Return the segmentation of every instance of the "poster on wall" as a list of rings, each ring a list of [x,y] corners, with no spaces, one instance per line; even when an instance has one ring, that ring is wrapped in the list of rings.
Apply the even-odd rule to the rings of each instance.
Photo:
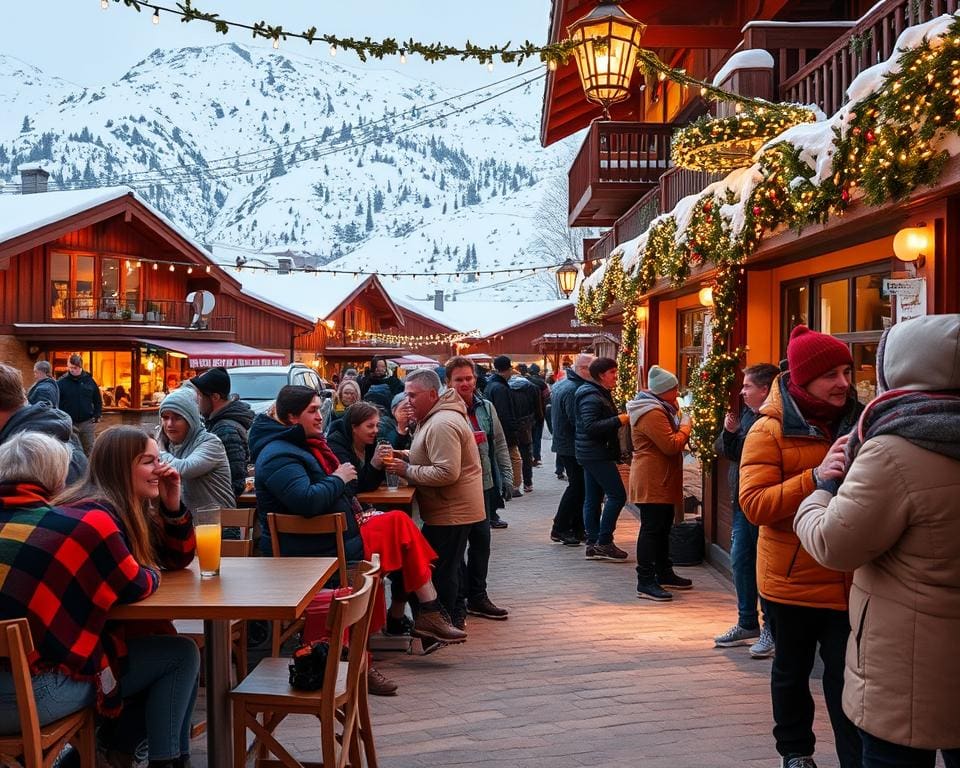
[[[896,321],[898,322],[927,315],[927,299],[926,280],[922,278],[884,280],[884,288],[891,295],[896,297]]]
[[[703,353],[704,359],[708,358],[712,350],[713,344],[713,315],[710,311],[704,314],[703,329]]]

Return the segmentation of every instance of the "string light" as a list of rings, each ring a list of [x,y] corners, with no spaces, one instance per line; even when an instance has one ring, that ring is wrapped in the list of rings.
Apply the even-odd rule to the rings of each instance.
[[[154,13],[152,17],[152,22],[154,26],[159,25],[160,21],[160,16],[159,9],[155,9]]]
[[[279,42],[279,38],[275,37],[272,44],[273,49],[279,49],[280,45]]]
[[[487,71],[492,73],[494,70],[494,65],[492,61],[491,61],[486,64]]]
[[[401,65],[406,65],[407,61],[406,53],[404,49],[401,49],[399,57],[399,61]]]
[[[331,57],[335,57],[337,53],[337,49],[336,45],[331,44],[329,49],[330,55]]]
[[[100,0],[100,5],[101,9],[106,10],[109,8],[109,0]]]

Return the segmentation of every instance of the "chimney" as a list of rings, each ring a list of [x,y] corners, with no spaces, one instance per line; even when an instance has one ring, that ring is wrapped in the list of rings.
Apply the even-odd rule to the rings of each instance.
[[[292,259],[287,257],[278,257],[277,261],[278,263],[278,274],[283,275],[289,274],[291,270],[292,264]]]
[[[437,311],[444,311],[444,291],[441,289],[436,289],[434,296],[434,309]]]
[[[40,164],[34,163],[20,165],[18,169],[21,175],[21,193],[24,194],[47,192],[49,174]]]

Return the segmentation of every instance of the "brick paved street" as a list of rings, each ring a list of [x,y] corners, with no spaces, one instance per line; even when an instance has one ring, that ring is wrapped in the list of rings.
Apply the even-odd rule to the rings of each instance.
[[[730,626],[736,615],[731,582],[708,566],[680,570],[695,581],[695,589],[664,605],[636,599],[633,554],[638,522],[625,510],[617,530],[617,543],[632,554],[627,564],[584,560],[583,551],[549,543],[550,522],[564,484],[552,474],[552,454],[545,452],[545,466],[535,471],[536,492],[511,503],[503,514],[510,529],[495,532],[489,595],[512,612],[508,622],[468,619],[469,642],[425,657],[394,653],[377,653],[377,667],[401,685],[398,697],[372,699],[375,733],[381,765],[390,768],[473,765],[522,768],[592,766],[668,768],[744,766],[770,768],[779,764],[770,734],[769,661],[750,659],[745,648],[715,650],[711,637]],[[318,760],[315,720],[291,718],[280,730],[283,742],[302,758]],[[836,767],[831,733],[817,682],[818,764],[823,768]],[[203,738],[195,740],[195,765],[205,765]]]

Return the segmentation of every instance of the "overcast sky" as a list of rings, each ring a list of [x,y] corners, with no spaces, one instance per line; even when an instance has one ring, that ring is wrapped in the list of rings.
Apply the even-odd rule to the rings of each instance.
[[[114,81],[154,49],[215,44],[232,41],[269,47],[271,42],[254,41],[247,31],[232,31],[225,37],[215,32],[212,25],[202,22],[181,23],[176,17],[162,13],[160,25],[153,26],[149,11],[136,12],[112,1],[108,10],[101,10],[99,0],[32,0],[3,4],[6,33],[0,41],[0,52],[25,60],[48,73],[80,85],[95,86]],[[316,25],[319,34],[329,33],[347,37],[393,38],[461,45],[467,40],[482,45],[546,41],[551,0],[484,0],[470,3],[457,0],[230,0],[195,0],[195,9],[218,14],[229,20],[250,23],[262,20],[298,32]],[[337,56],[338,63],[377,68],[396,69],[414,77],[422,76],[450,87],[473,87],[515,71],[516,65],[498,64],[492,74],[478,63],[455,60],[428,65],[413,57],[402,67],[396,59],[362,65],[356,58],[342,51]],[[329,57],[328,46],[292,39],[281,43],[281,50],[313,57]],[[174,0],[167,0],[159,4],[174,7]]]

